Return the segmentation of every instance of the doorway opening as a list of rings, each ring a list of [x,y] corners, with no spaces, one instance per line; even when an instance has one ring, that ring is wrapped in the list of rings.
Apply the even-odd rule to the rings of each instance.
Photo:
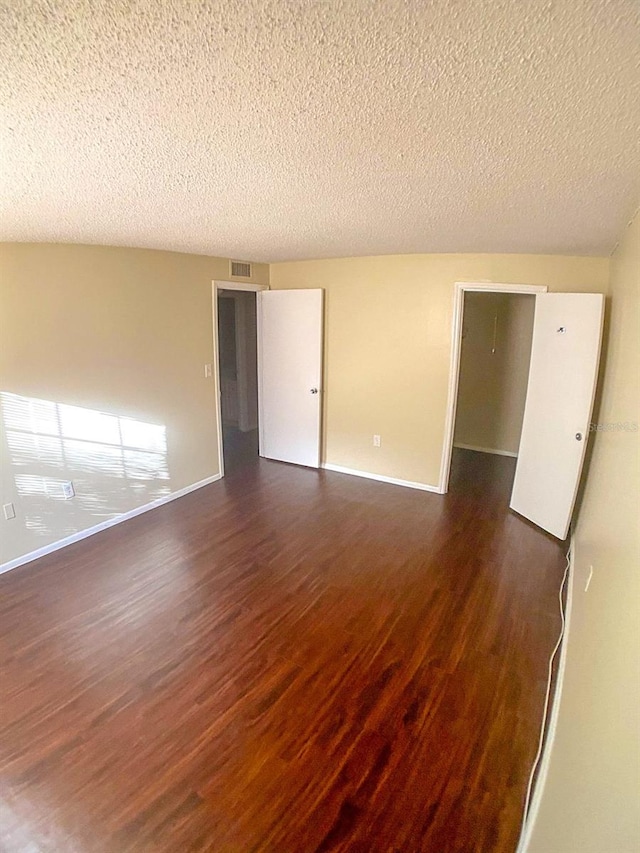
[[[444,494],[448,491],[452,462],[455,453],[457,464],[462,458],[467,466],[475,464],[480,479],[485,481],[490,472],[511,484],[515,469],[513,460],[517,457],[525,405],[532,344],[535,294],[547,292],[547,286],[476,283],[457,283],[455,287],[451,361],[446,426],[439,491]],[[463,475],[456,463],[456,481],[461,475],[466,483],[468,471]]]
[[[323,318],[323,290],[318,288],[281,290],[271,291],[267,285],[212,281],[214,374],[218,380],[217,416],[219,474],[257,461],[257,457],[315,468],[320,467]]]
[[[222,442],[221,455],[223,472],[232,472],[255,462],[258,457],[258,408],[257,334],[256,292],[218,287],[216,293],[218,348],[218,361]]]
[[[523,423],[533,332],[535,296],[527,294],[489,292],[466,292],[464,296],[458,387],[453,442],[454,454],[460,461],[454,467],[456,474],[461,462],[467,467],[476,465],[486,476],[498,479],[510,493]],[[478,459],[477,454],[489,454],[504,458],[500,460]]]

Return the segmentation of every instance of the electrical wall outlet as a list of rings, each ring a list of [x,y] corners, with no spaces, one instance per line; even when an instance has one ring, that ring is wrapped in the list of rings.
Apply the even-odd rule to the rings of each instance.
[[[379,435],[375,435],[374,433],[373,438],[373,446],[376,447],[380,447],[381,445],[381,436]]]
[[[14,506],[12,502],[3,505],[3,509],[5,520],[10,520],[15,518],[16,514]]]
[[[208,363],[204,365],[204,374],[205,378],[211,378],[212,376],[212,363]]]
[[[73,484],[70,480],[62,484],[62,491],[64,499],[69,499],[75,497],[75,492]]]

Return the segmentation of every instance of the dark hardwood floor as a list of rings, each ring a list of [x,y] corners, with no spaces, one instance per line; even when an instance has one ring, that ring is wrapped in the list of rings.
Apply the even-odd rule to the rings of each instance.
[[[124,851],[260,851],[302,853],[309,851],[513,853],[516,845],[527,778],[536,749],[549,653],[559,631],[557,593],[564,567],[563,547],[506,509],[514,460],[459,451],[455,459],[451,492],[445,497],[332,473],[258,460],[215,484],[0,577],[1,686],[0,781],[3,807],[2,850],[9,852],[120,853]]]
[[[224,425],[223,430],[224,463],[225,475],[229,476],[247,465],[256,464],[258,457],[258,429],[242,433],[236,426]]]

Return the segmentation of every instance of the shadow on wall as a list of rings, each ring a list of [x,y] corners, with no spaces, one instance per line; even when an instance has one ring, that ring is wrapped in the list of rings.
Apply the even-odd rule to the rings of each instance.
[[[0,405],[8,455],[26,528],[36,535],[50,537],[53,532],[58,538],[78,531],[78,514],[89,515],[98,522],[122,511],[123,506],[132,506],[158,499],[170,493],[165,426],[76,406],[0,392]],[[66,502],[69,508],[68,517],[61,527],[60,501],[64,501],[63,483],[73,481],[76,494],[72,501]]]

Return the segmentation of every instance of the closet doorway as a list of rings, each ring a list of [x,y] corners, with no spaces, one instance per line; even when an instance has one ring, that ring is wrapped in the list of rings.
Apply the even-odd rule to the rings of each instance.
[[[451,364],[446,425],[439,492],[447,493],[454,443],[459,444],[457,452],[517,454],[510,508],[563,541],[568,534],[583,466],[596,387],[604,311],[604,295],[599,293],[548,293],[546,286],[461,283],[455,285]],[[514,329],[520,328],[520,341],[513,337],[510,344],[507,323],[500,323],[499,309],[508,318],[510,313],[498,298],[492,303],[478,302],[473,330],[465,326],[466,298],[472,294],[483,300],[492,294],[535,294],[531,345],[524,338],[525,323],[514,321]],[[491,388],[491,379],[524,375],[524,369],[510,371],[516,353],[524,354],[528,348],[530,354],[523,414],[520,395],[506,394],[504,383],[499,392]],[[502,422],[488,402],[502,399],[503,414],[511,413]],[[476,385],[461,377],[463,358]],[[513,318],[527,318],[527,310],[513,309]],[[500,351],[505,358],[501,369],[497,357]],[[466,388],[467,396],[462,405],[459,396]],[[466,346],[463,341],[473,331]]]
[[[535,297],[529,294],[466,292],[464,300],[464,308],[457,405],[454,433],[454,447],[479,452],[517,458],[525,406],[533,330]]]

